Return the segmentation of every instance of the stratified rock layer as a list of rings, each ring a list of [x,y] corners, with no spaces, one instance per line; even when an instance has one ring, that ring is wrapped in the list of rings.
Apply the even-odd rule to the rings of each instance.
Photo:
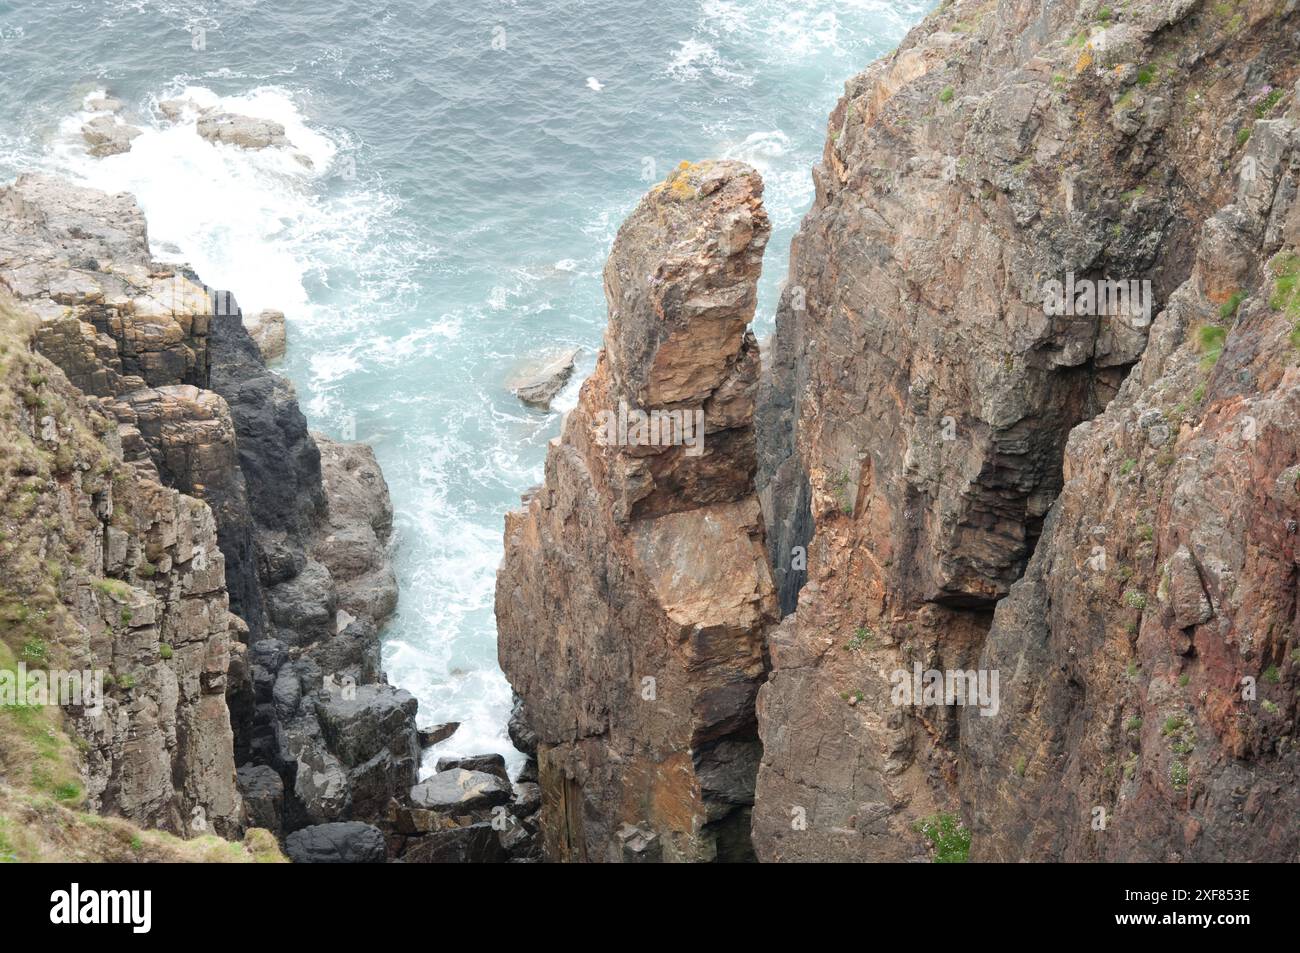
[[[759,751],[753,717],[753,696],[764,674],[763,632],[777,611],[753,480],[756,465],[752,416],[758,372],[758,347],[748,330],[768,227],[757,173],[736,162],[686,164],[644,199],[620,230],[604,274],[611,318],[603,352],[546,460],[546,483],[507,518],[506,552],[496,588],[500,659],[536,735],[545,851],[551,860],[734,860],[748,856],[748,812]],[[621,409],[704,414],[702,453],[687,445],[629,445],[604,427]]]

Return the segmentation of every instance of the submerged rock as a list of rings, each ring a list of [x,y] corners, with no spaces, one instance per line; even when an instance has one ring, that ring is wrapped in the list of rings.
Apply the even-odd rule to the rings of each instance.
[[[290,145],[283,125],[275,121],[257,117],[251,117],[225,112],[211,112],[201,116],[196,123],[197,134],[211,142],[228,144],[251,150],[258,150],[274,147],[286,147]]]
[[[105,157],[129,152],[133,140],[142,134],[142,130],[119,121],[111,116],[97,116],[82,126],[82,135],[87,144],[89,154],[98,157]]]
[[[571,378],[580,349],[574,347],[519,371],[510,382],[510,389],[524,404],[548,411],[550,404]]]

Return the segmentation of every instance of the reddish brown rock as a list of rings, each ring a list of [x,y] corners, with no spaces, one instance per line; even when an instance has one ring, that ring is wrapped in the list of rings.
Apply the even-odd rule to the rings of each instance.
[[[764,555],[763,524],[752,483],[755,464],[752,414],[758,367],[756,343],[747,328],[755,307],[755,287],[769,230],[757,174],[736,162],[682,166],[643,200],[620,231],[604,274],[611,319],[605,349],[547,458],[545,483],[506,522],[506,553],[496,586],[500,660],[537,735],[544,845],[551,860],[635,860],[647,857],[688,862],[748,855],[748,813],[758,752],[752,700],[764,673],[763,632],[776,614],[774,589]],[[622,444],[619,406],[704,422],[701,431],[683,429],[676,445]]]
[[[1074,630],[1105,614],[1092,597],[1052,598],[1050,619],[1009,607],[1007,597],[1037,551],[1046,573],[1061,571],[1043,551],[1047,511],[1068,479],[1070,430],[1104,411],[1162,329],[1133,314],[1049,315],[1043,307],[1048,280],[1150,280],[1153,319],[1190,277],[1202,234],[1209,243],[1196,272],[1204,307],[1216,313],[1276,249],[1286,219],[1275,208],[1290,161],[1269,128],[1288,107],[1296,77],[1296,10],[1246,9],[1230,30],[1224,19],[1192,15],[1197,4],[1132,4],[1101,25],[1091,4],[955,0],[941,5],[893,53],[850,82],[831,119],[814,205],[796,238],[760,403],[760,482],[783,611],[794,612],[771,639],[772,674],[757,705],[764,750],[754,815],[754,844],[763,860],[895,860],[928,855],[916,821],[968,805],[976,856],[1047,857],[1080,817],[1063,809],[1077,778],[1056,767],[1068,752],[1075,770],[1103,771],[1123,736],[1117,714],[1103,723],[1084,714],[1125,687],[1116,641],[1083,641]],[[996,606],[1002,698],[999,716],[986,717],[958,706],[894,704],[891,676],[897,670],[980,671]],[[1198,656],[1203,628],[1224,625],[1209,564],[1189,542],[1191,560],[1174,564],[1168,650],[1180,659]],[[1137,415],[1122,433],[1133,459],[1181,453],[1177,425]],[[1168,559],[1183,539],[1161,540],[1159,514],[1133,509],[1125,518],[1155,535],[1146,548]],[[1213,216],[1238,190],[1232,173],[1249,164],[1253,184],[1232,218]],[[1100,520],[1071,528],[1084,556],[1115,542],[1090,535]],[[1156,819],[1173,801],[1152,801],[1148,818],[1164,850],[1172,837]],[[1263,120],[1258,92],[1266,82],[1284,93]],[[1219,486],[1209,460],[1191,463],[1188,478]],[[1244,750],[1230,731],[1210,747],[1207,758]],[[1010,697],[1012,673],[1037,687],[1032,698]],[[1220,838],[1208,822],[1197,846],[1209,857]],[[1111,430],[1090,452],[1110,454],[1122,434]],[[1240,63],[1231,77],[1213,72],[1212,62]],[[967,766],[990,772],[967,791]],[[1274,386],[1248,367],[1251,377],[1244,390]],[[968,734],[981,736],[979,757],[965,753]],[[1248,524],[1255,511],[1218,501]],[[1239,134],[1252,128],[1249,163]]]

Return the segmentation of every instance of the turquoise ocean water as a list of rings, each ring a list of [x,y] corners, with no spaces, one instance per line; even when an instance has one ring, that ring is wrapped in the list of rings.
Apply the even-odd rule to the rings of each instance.
[[[146,209],[155,256],[193,264],[208,284],[233,290],[244,309],[281,308],[289,318],[289,353],[284,365],[314,429],[373,443],[393,493],[401,606],[386,632],[385,665],[391,680],[419,696],[424,724],[456,719],[464,725],[436,754],[500,751],[518,761],[504,733],[511,693],[497,665],[492,600],[504,514],[541,475],[545,448],[595,358],[606,322],[600,272],[618,225],[645,190],[680,161],[731,156],[760,169],[775,230],[766,261],[756,330],[768,334],[793,232],[812,199],[811,167],[820,155],[827,115],[848,78],[897,43],[934,0],[465,0],[453,3],[406,0],[0,0],[0,182],[28,170],[55,171],[103,189],[133,191]],[[212,146],[195,135],[192,111],[175,126],[160,120],[153,106],[170,97],[281,121],[301,156]],[[524,409],[504,387],[519,362],[561,346],[583,347],[578,373],[549,414]],[[93,160],[78,139],[89,101],[104,90],[125,102],[125,118],[146,130],[127,155]]]

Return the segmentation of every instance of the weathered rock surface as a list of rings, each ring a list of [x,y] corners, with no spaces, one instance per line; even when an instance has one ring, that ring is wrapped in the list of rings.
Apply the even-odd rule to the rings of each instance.
[[[1078,280],[1151,281],[1149,316],[1173,309],[1202,245],[1202,316],[1249,289],[1251,273],[1283,243],[1284,139],[1269,128],[1294,97],[1296,6],[1244,5],[1232,23],[1195,3],[1132,3],[1099,23],[1092,4],[964,0],[941,5],[898,49],[849,83],[831,119],[815,200],[793,247],[760,405],[760,484],[783,609],[788,614],[770,641],[772,674],[757,700],[763,744],[752,832],[760,860],[906,860],[927,856],[916,820],[960,805],[974,827],[973,856],[1281,859],[1295,844],[1268,823],[1230,847],[1229,792],[1262,791],[1287,773],[1266,728],[1228,729],[1230,679],[1267,660],[1279,665],[1285,649],[1280,633],[1232,663],[1190,662],[1213,667],[1218,724],[1197,723],[1196,754],[1204,787],[1183,802],[1168,789],[1169,754],[1155,740],[1170,702],[1131,695],[1162,691],[1184,672],[1150,642],[1156,627],[1143,621],[1135,650],[1123,633],[1130,620],[1108,607],[1113,597],[1076,587],[1079,553],[1093,527],[1153,535],[1109,554],[1143,576],[1170,560],[1170,623],[1199,657],[1240,653],[1216,606],[1217,543],[1199,542],[1197,507],[1164,516],[1154,499],[1126,498],[1124,518],[1104,511],[1108,481],[1098,471],[1067,492],[1046,530],[1045,515],[1084,458],[1112,460],[1122,441],[1135,463],[1165,453],[1184,483],[1168,484],[1165,507],[1182,493],[1214,499],[1245,533],[1255,511],[1210,492],[1226,468],[1171,422],[1115,410],[1117,422],[1070,431],[1106,409],[1133,373],[1149,374],[1150,346],[1170,333],[1145,313],[1050,315],[1044,310],[1045,282]],[[894,704],[890,673],[1001,669],[1001,709],[996,717],[949,705]],[[1216,374],[1223,400],[1278,400],[1286,393],[1253,331],[1240,362]],[[1141,765],[1132,784],[1122,781],[1123,719],[1147,709]],[[1125,806],[1133,837],[1092,835],[1090,807]],[[1242,211],[1214,214],[1234,198],[1234,170],[1248,168],[1260,192],[1239,200],[1257,214],[1245,225]],[[1262,488],[1284,465],[1281,424],[1270,464],[1246,478]],[[1159,671],[1132,684],[1122,673],[1134,651]]]
[[[551,403],[571,378],[580,349],[569,349],[521,371],[509,383],[511,391],[525,404],[548,411]]]
[[[0,292],[0,437],[9,460],[0,476],[0,654],[39,667],[105,673],[105,696],[98,711],[91,704],[69,707],[65,724],[82,743],[77,774],[65,779],[52,774],[59,759],[48,759],[53,729],[36,751],[8,735],[0,745],[0,777],[29,776],[66,800],[69,785],[88,808],[180,834],[213,833],[238,838],[246,820],[236,781],[230,723],[224,697],[235,618],[229,614],[215,520],[208,505],[165,485],[149,458],[124,460],[123,437],[131,432],[111,423],[102,404],[81,394],[54,364],[29,349],[40,320]]]
[[[284,786],[280,775],[271,767],[264,765],[245,765],[237,770],[237,782],[247,810],[250,825],[279,834],[283,825]]]
[[[494,753],[457,758],[441,758],[436,762],[435,770],[441,772],[457,768],[465,770],[492,774],[509,784],[510,780],[508,774],[504,757],[499,754]]]
[[[228,711],[235,711],[234,748],[241,764],[270,765],[284,785],[283,827],[382,815],[390,798],[408,790],[415,778],[414,700],[383,684],[375,688],[400,714],[366,736],[373,743],[360,761],[347,729],[324,732],[317,713],[369,684],[380,683],[377,630],[396,605],[396,587],[386,548],[393,518],[386,485],[369,448],[327,442],[325,464],[287,381],[269,372],[232,296],[206,288],[189,270],[152,262],[143,215],[130,195],[110,196],[44,176],[24,176],[0,192],[0,283],[35,314],[35,345],[115,422],[111,437],[126,462],[202,510],[216,538],[170,530],[177,504],[157,497],[156,532],[180,536],[183,553],[168,552],[169,543],[150,544],[147,561],[162,583],[194,562],[212,605],[166,641],[187,662],[206,624],[213,647],[203,667],[205,725],[183,735],[216,770],[231,745]],[[131,579],[138,558],[132,533],[104,529],[106,577]],[[92,765],[92,789],[115,793],[112,766]],[[237,806],[204,807],[210,816],[242,816],[231,768],[228,786]],[[173,774],[157,761],[147,778]],[[149,811],[171,811],[159,793]],[[165,718],[158,730],[171,740],[172,723]],[[230,637],[248,645],[229,651]],[[127,721],[120,731],[145,730]]]
[[[508,858],[497,832],[489,822],[479,822],[470,825],[433,833],[418,840],[402,857],[404,863],[502,863]]]
[[[453,768],[439,771],[426,780],[413,787],[410,793],[410,800],[416,806],[430,811],[450,813],[466,813],[509,803],[513,796],[509,782],[494,774],[478,771]]]
[[[211,112],[199,117],[195,130],[203,138],[211,142],[228,144],[251,150],[259,150],[271,147],[282,147],[290,145],[283,125],[272,120],[222,112]]]
[[[382,863],[387,858],[383,834],[373,826],[355,822],[339,822],[306,827],[288,835],[285,841],[285,852],[294,863]]]
[[[972,829],[972,859],[1080,861],[1294,861],[1300,854],[1295,733],[1300,650],[1294,587],[1300,558],[1300,305],[1294,278],[1300,271],[1300,107],[1293,103],[1285,118],[1256,121],[1233,199],[1204,224],[1191,274],[1156,319],[1146,353],[1106,412],[1073,432],[1065,456],[1066,483],[1029,570],[998,608],[979,665],[1006,672],[1003,694],[1015,713],[1009,720],[963,716],[960,794]],[[1223,333],[1222,354],[1206,353],[1207,327]],[[1232,293],[1226,309],[1218,289]]]
[[[103,157],[130,152],[131,141],[143,133],[140,129],[119,121],[114,116],[96,116],[82,126],[82,135],[87,144],[89,155]]]
[[[267,309],[244,319],[245,327],[257,345],[264,359],[268,362],[279,360],[285,356],[287,343],[285,317],[282,311]]]
[[[749,790],[707,770],[715,752],[724,745],[757,751],[752,698],[764,674],[763,630],[777,616],[775,593],[764,553],[763,523],[754,491],[753,403],[758,373],[758,348],[747,328],[755,307],[755,287],[769,231],[758,175],[738,162],[703,163],[679,169],[645,198],[620,231],[604,273],[611,318],[605,348],[546,460],[546,483],[507,519],[506,553],[496,586],[500,661],[518,696],[536,742],[546,856],[553,860],[619,860],[625,853],[618,832],[627,822],[653,829],[665,859],[695,861],[747,854]],[[694,452],[684,439],[651,445],[601,427],[621,406],[703,418],[701,452]]]

